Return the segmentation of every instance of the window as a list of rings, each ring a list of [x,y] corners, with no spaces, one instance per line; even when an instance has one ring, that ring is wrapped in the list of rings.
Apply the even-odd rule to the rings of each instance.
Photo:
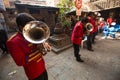
[[[32,14],[39,14],[40,12],[40,10],[36,9],[29,9],[29,13]]]

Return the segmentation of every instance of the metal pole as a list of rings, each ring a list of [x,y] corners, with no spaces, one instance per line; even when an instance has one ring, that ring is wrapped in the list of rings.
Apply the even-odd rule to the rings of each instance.
[[[77,17],[78,22],[80,18],[79,19],[79,14]]]

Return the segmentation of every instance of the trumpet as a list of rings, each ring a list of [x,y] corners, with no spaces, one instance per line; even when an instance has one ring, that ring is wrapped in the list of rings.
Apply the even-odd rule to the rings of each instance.
[[[25,25],[23,29],[23,35],[26,40],[31,43],[36,44],[37,44],[37,45],[42,43],[44,48],[45,48],[45,51],[49,51],[48,50],[47,48],[49,48],[45,46],[45,41],[49,38],[50,34],[50,32],[49,28],[46,23],[45,23],[41,21],[31,21]]]
[[[92,32],[94,27],[93,26],[91,23],[87,23],[85,26],[85,31],[86,29],[87,35],[91,34],[89,33]]]

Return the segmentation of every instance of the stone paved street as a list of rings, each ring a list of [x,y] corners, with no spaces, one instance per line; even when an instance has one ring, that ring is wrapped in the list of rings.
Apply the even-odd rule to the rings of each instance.
[[[75,61],[75,59],[73,55],[73,49],[72,47],[63,51],[58,54],[54,53],[55,52],[50,52],[44,57],[45,59],[47,69],[49,77],[49,80],[120,80],[120,40],[107,40],[101,39],[103,40],[97,39],[95,45],[94,43],[93,47],[95,51],[94,52],[90,52],[85,49],[81,49],[80,55],[81,53],[82,57],[83,61],[84,59],[84,63],[80,63]],[[2,56],[0,59],[0,80],[27,80],[27,79],[24,72],[22,67],[17,67],[13,60],[9,54],[6,55]],[[13,71],[14,71],[15,69],[16,73],[10,76],[7,74],[9,73]]]

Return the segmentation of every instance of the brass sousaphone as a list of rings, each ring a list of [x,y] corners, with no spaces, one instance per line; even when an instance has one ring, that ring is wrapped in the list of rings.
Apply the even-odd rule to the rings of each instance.
[[[50,31],[49,28],[46,23],[45,23],[41,21],[31,21],[25,25],[23,29],[23,35],[26,40],[31,43],[35,44],[39,44],[43,43],[43,47],[45,48],[46,52],[47,50],[44,44],[47,39],[48,39],[50,35]]]
[[[92,32],[94,27],[93,26],[91,23],[87,23],[85,26],[85,28],[88,36],[90,33],[91,32]]]
[[[34,44],[39,44],[44,42],[48,39],[50,35],[50,31],[49,28],[46,23],[45,23],[41,21],[32,21],[28,23],[27,23],[23,29],[23,35],[26,40]]]

